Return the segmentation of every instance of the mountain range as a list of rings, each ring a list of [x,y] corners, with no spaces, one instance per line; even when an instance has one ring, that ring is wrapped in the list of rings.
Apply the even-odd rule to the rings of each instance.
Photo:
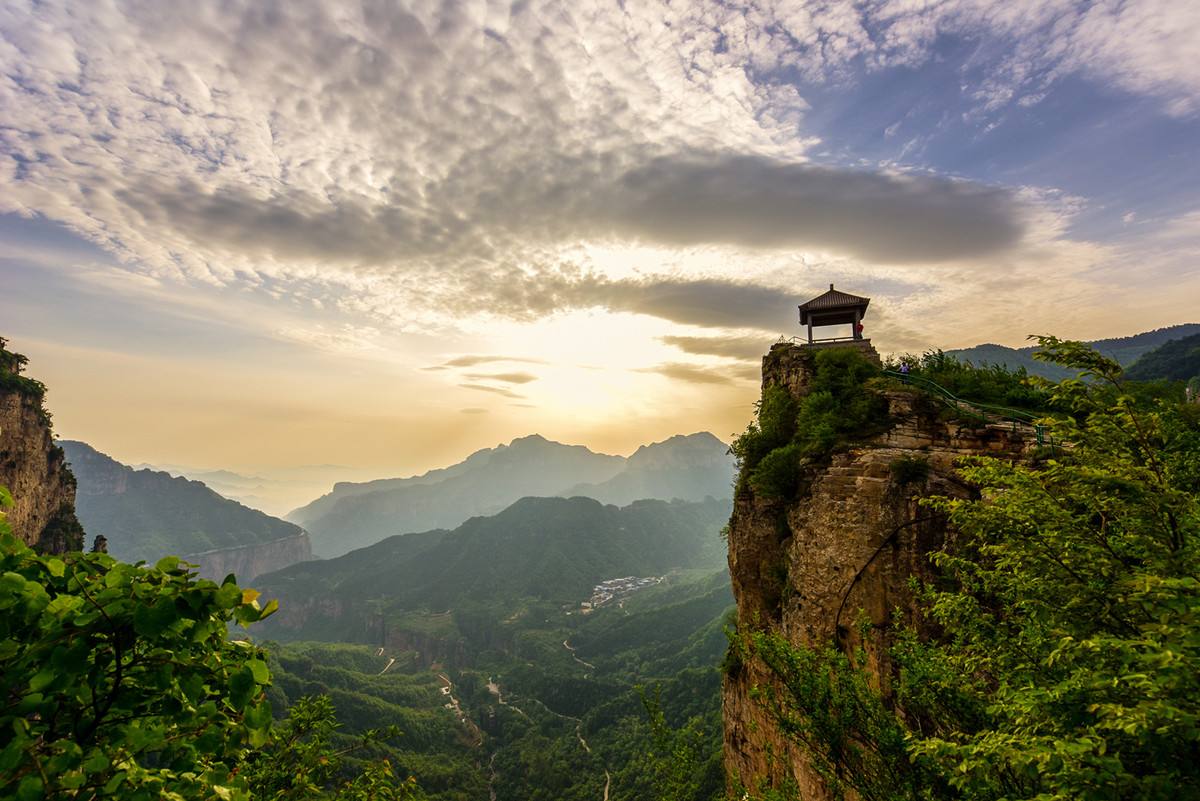
[[[978,366],[987,365],[1003,365],[1012,370],[1023,368],[1030,374],[1043,376],[1052,380],[1058,380],[1072,376],[1070,370],[1035,360],[1033,356],[1036,346],[1017,349],[994,344],[983,344],[969,348],[945,351],[949,355]],[[1103,354],[1115,360],[1124,367],[1129,367],[1145,355],[1169,342],[1200,334],[1200,323],[1190,323],[1166,327],[1126,337],[1097,340],[1088,343]]]
[[[514,439],[510,444],[477,451],[460,463],[413,477],[385,479],[361,483],[339,482],[330,493],[288,514],[287,519],[304,527],[311,535],[315,554],[326,558],[339,556],[396,534],[456,527],[473,516],[495,514],[525,496],[585,496],[620,505],[644,498],[695,500],[730,497],[734,466],[726,445],[709,433],[698,433],[644,446],[628,458],[596,453],[585,447],[560,444],[535,435]]]

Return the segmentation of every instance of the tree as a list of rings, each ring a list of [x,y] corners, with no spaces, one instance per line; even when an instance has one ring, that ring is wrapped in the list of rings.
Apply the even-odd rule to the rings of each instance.
[[[246,749],[267,742],[273,717],[262,690],[271,680],[262,653],[248,643],[228,639],[226,626],[232,619],[245,625],[271,613],[273,605],[260,609],[253,590],[241,590],[230,577],[222,584],[196,579],[171,556],[153,568],[119,563],[103,553],[39,556],[14,537],[0,520],[0,749],[0,774],[19,799],[75,793],[78,797],[163,798],[245,798],[244,788],[234,769]],[[1,501],[12,503],[6,490]]]
[[[334,707],[329,695],[302,697],[290,708],[288,718],[276,727],[271,743],[250,757],[243,772],[254,798],[275,801],[306,801],[310,799],[326,798],[344,801],[406,801],[420,797],[414,779],[398,781],[386,759],[367,763],[361,772],[348,778],[342,776],[343,757],[352,751],[383,739],[398,735],[396,728],[366,731],[355,746],[335,750],[330,739],[338,727]]]
[[[412,782],[397,781],[386,762],[369,763],[354,776],[336,776],[341,755],[328,746],[327,735],[337,726],[328,698],[302,699],[289,719],[276,728],[264,691],[271,680],[264,652],[247,641],[229,639],[229,623],[248,625],[274,612],[275,602],[259,607],[256,591],[240,588],[231,575],[221,585],[198,578],[171,556],[154,566],[121,564],[104,553],[71,553],[58,557],[40,556],[13,536],[0,510],[0,724],[0,796],[27,800],[49,797],[144,799],[225,799],[276,798],[392,801],[417,797]],[[272,775],[247,760],[263,750],[291,772],[288,782],[271,783]],[[0,486],[0,509],[11,504],[11,495]]]
[[[1051,387],[1053,405],[1070,413],[1051,424],[1055,441],[1071,443],[1043,464],[1014,464],[994,459],[971,459],[962,474],[982,489],[980,500],[934,500],[962,535],[958,543],[934,557],[954,586],[928,593],[930,617],[946,629],[944,642],[910,651],[910,667],[960,679],[947,686],[959,709],[975,709],[980,718],[951,717],[931,736],[913,736],[913,752],[936,760],[959,791],[982,797],[1027,798],[1172,798],[1200,794],[1200,591],[1200,414],[1176,402],[1131,394],[1116,363],[1078,343],[1044,337],[1040,357],[1084,373]]]

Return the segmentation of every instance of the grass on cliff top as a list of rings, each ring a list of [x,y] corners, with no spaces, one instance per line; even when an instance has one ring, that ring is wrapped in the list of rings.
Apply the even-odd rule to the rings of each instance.
[[[882,394],[870,386],[871,380],[879,376],[880,370],[854,349],[818,350],[813,359],[813,374],[807,395],[799,400],[783,387],[767,387],[756,407],[756,419],[730,446],[739,464],[739,476],[735,492],[740,495],[748,489],[763,498],[789,498],[795,495],[802,466],[822,461],[839,448],[882,431],[887,422],[887,402]]]

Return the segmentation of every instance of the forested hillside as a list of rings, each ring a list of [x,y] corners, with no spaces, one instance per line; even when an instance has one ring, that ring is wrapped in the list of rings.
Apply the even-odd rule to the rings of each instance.
[[[403,734],[371,752],[388,758],[402,775],[412,774],[431,799],[450,801],[494,797],[500,801],[587,801],[607,795],[612,801],[634,801],[669,797],[666,776],[684,766],[694,772],[692,800],[717,799],[723,791],[720,761],[719,661],[727,643],[723,625],[732,603],[726,572],[687,571],[672,574],[662,583],[584,616],[546,605],[515,623],[519,633],[512,646],[483,649],[468,664],[424,666],[418,652],[386,646],[307,642],[268,644],[275,684],[268,694],[280,708],[296,697],[320,693],[330,696],[346,729],[335,742],[350,742],[353,736],[386,721],[399,723]],[[690,724],[691,739],[680,739],[674,731]],[[673,754],[676,739],[687,750]],[[486,640],[486,631],[468,635]]]
[[[495,516],[474,518],[453,531],[436,531],[395,537],[335,559],[302,563],[259,578],[256,584],[267,596],[280,598],[285,611],[269,625],[270,636],[309,638],[316,635],[377,639],[373,615],[387,614],[394,634],[408,626],[427,626],[416,614],[421,611],[482,609],[499,621],[530,600],[554,605],[585,600],[598,582],[623,576],[660,574],[675,568],[716,568],[724,562],[724,551],[717,533],[729,516],[729,502],[711,500],[701,503],[641,501],[620,509],[578,496],[574,498],[524,498]]]
[[[1126,370],[1125,377],[1135,380],[1152,380],[1163,379],[1173,381],[1187,381],[1200,375],[1200,332],[1193,335],[1169,342],[1143,355]]]

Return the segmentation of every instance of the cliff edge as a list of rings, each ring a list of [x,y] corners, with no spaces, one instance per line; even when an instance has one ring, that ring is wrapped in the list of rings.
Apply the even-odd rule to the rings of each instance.
[[[1018,426],[954,420],[935,400],[900,383],[879,382],[863,392],[875,392],[881,413],[878,426],[820,458],[800,462],[795,495],[783,498],[756,491],[752,481],[739,480],[728,535],[728,559],[737,609],[738,632],[759,631],[781,635],[794,644],[818,649],[833,644],[848,653],[861,647],[869,676],[887,699],[893,670],[887,653],[894,640],[894,611],[912,622],[913,602],[909,578],[931,576],[928,555],[952,536],[942,516],[919,504],[920,497],[934,495],[965,497],[974,491],[955,474],[959,457],[983,454],[1020,458],[1032,444],[1032,430]],[[769,788],[794,788],[805,801],[823,801],[834,796],[807,754],[783,733],[757,692],[777,681],[758,656],[750,655],[728,664],[723,686],[724,756],[730,786],[756,793]],[[780,342],[763,358],[763,392],[782,387],[797,404],[812,390],[817,349]],[[876,365],[879,357],[868,343],[853,346]]]
[[[74,509],[76,482],[66,463],[63,451],[53,444],[50,417],[44,406],[45,386],[22,374],[26,357],[6,350],[6,339],[0,337],[0,486],[8,487],[15,504],[6,511],[7,519],[17,537],[41,552],[56,553],[82,549],[84,532],[76,518]]]

